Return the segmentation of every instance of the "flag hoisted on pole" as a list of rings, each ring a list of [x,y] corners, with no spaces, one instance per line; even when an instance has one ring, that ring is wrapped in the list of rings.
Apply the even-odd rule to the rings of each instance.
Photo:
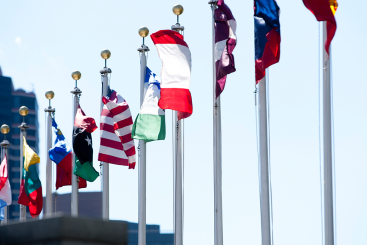
[[[8,220],[8,206],[12,204],[12,198],[10,185],[8,177],[8,172],[9,174],[8,167],[7,157],[8,155],[8,146],[10,146],[10,142],[6,140],[6,133],[7,135],[10,131],[10,127],[8,125],[4,124],[1,127],[1,133],[4,134],[4,140],[0,143],[1,147],[1,153],[2,153],[1,157],[0,174],[0,218],[1,224],[6,224]]]
[[[139,175],[138,206],[138,245],[146,245],[146,144],[145,140],[139,139],[139,155]],[[139,30],[139,34],[143,39],[143,43],[138,50],[140,55],[140,105],[143,105],[144,98],[146,90],[145,87],[145,78],[146,74],[147,60],[146,53],[151,50],[144,44],[145,37],[147,37],[149,33],[149,29],[146,27],[141,27]],[[135,132],[134,128],[132,132]],[[137,117],[135,124],[138,119]]]
[[[335,191],[333,170],[335,169],[333,158],[333,146],[332,109],[332,94],[331,69],[331,42],[336,32],[337,24],[336,26],[335,14],[338,7],[338,4],[336,0],[303,0],[304,4],[315,16],[318,21],[323,21],[322,25],[323,27],[323,41],[326,45],[323,49],[323,135],[324,177],[323,181],[324,191],[324,195],[323,199],[324,205],[324,245],[334,245],[335,243],[334,212],[335,209],[334,204],[334,191]]]
[[[45,134],[47,138],[46,145],[46,155],[45,159],[47,159],[46,162],[46,195],[45,202],[46,200],[45,210],[45,214],[46,216],[50,216],[53,212],[52,195],[52,176],[53,172],[52,171],[53,165],[51,160],[48,155],[48,151],[52,148],[52,113],[55,113],[55,108],[51,108],[51,100],[52,100],[54,96],[54,92],[50,90],[45,92],[45,96],[49,101],[49,106],[44,110],[47,114],[47,121],[46,130]]]
[[[268,67],[278,62],[280,58],[280,29],[279,14],[280,10],[275,0],[254,0],[254,7],[255,48],[255,84],[258,84],[259,95],[258,102],[259,126],[259,179],[260,200],[261,220],[261,225],[262,245],[269,245],[273,244],[272,225],[272,206],[271,183],[271,175],[269,159],[270,158],[269,151],[270,148],[269,139],[270,132],[268,122],[268,102],[269,94],[268,81],[266,75],[266,71]]]
[[[229,7],[225,4],[223,0],[212,0],[208,2],[210,4],[212,12],[212,36],[213,82],[213,156],[214,190],[214,245],[223,245],[223,225],[222,202],[222,149],[221,126],[221,115],[220,96],[224,89],[226,82],[227,75],[236,71],[234,61],[234,57],[232,53],[236,45],[236,22]]]
[[[20,106],[19,113],[22,117],[23,115],[23,121],[20,126],[17,127],[20,128],[20,186],[22,185],[23,173],[23,139],[26,138],[26,129],[30,127],[25,123],[25,116],[28,115],[28,109],[26,106],[22,106],[21,108]],[[20,204],[20,212],[19,219],[21,222],[26,220],[26,206]]]
[[[174,145],[173,149],[174,167],[174,226],[175,236],[174,234],[175,245],[183,245],[183,161],[182,142],[183,135],[181,125],[183,119],[191,116],[193,110],[191,94],[189,89],[191,77],[191,54],[188,46],[180,32],[183,32],[184,28],[179,22],[179,17],[183,12],[183,8],[180,4],[173,6],[173,12],[177,17],[177,23],[170,28],[173,30],[162,30],[152,34],[151,38],[157,49],[158,54],[162,61],[161,80],[161,97],[158,104],[161,109],[169,109],[173,110],[174,116]]]
[[[73,172],[72,177],[72,183],[71,204],[71,216],[77,217],[78,216],[79,206],[78,194],[79,184],[79,179]],[[80,96],[82,92],[77,86],[77,82],[81,77],[81,73],[78,71],[74,71],[71,75],[72,77],[75,82],[75,87],[73,91],[70,92],[74,95],[73,102],[73,108],[72,123],[74,129],[74,124],[75,118],[79,104]],[[74,171],[75,167],[76,157],[75,153],[73,151],[72,166],[72,171]],[[73,133],[72,136],[73,138]]]
[[[109,220],[109,164],[101,161],[102,169],[102,219],[107,220]],[[104,105],[102,101],[102,98],[108,94],[109,92],[109,85],[108,74],[112,73],[111,69],[107,67],[107,59],[109,59],[112,53],[108,50],[106,49],[101,51],[101,56],[105,61],[105,67],[101,70],[100,70],[102,86],[101,98],[101,115],[103,110]],[[102,129],[102,125],[100,125],[101,130]]]
[[[49,157],[56,165],[56,190],[64,186],[72,185],[72,174],[73,176],[72,163],[73,153],[70,146],[68,145],[64,136],[61,130],[58,126],[54,118],[52,118],[52,123],[53,131],[55,136],[54,147],[49,149],[48,153]],[[82,178],[79,178],[79,188],[86,188],[87,186],[86,180]]]

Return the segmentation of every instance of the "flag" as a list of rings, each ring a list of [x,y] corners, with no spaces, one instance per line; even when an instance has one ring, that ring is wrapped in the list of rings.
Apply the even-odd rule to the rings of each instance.
[[[134,123],[132,130],[132,137],[135,139],[144,140],[148,142],[156,140],[164,140],[166,135],[165,122],[165,111],[158,106],[158,102],[160,98],[160,79],[146,66],[146,71],[145,82],[148,86],[144,100],[139,113]]]
[[[92,183],[100,174],[94,169],[93,164],[93,155],[92,138],[91,133],[95,131],[97,127],[93,118],[87,117],[83,111],[79,105],[75,118],[73,133],[73,148],[75,156],[75,163],[74,174]]]
[[[278,63],[280,59],[280,44],[281,40],[280,29],[279,14],[280,10],[275,0],[254,0],[254,15],[255,37],[255,71],[256,83],[263,79],[265,75],[265,69],[276,63]]]
[[[129,166],[129,169],[134,169],[136,164],[135,147],[134,141],[131,136],[133,123],[131,113],[128,105],[124,98],[114,90],[111,90],[110,93],[102,98],[102,102],[104,103],[101,116],[101,137],[100,150],[98,160],[104,162],[120,165]]]
[[[334,16],[336,11],[338,7],[338,4],[336,0],[303,0],[304,5],[313,13],[318,21],[327,21],[327,39],[325,43],[325,49],[328,54],[329,54],[329,48],[332,40],[335,34],[337,26],[336,21]]]
[[[6,154],[0,166],[0,220],[4,220],[4,207],[11,205],[12,201],[11,189],[8,177],[7,162],[7,157]]]
[[[56,163],[56,190],[64,186],[71,185],[72,173],[72,157],[73,159],[72,151],[70,147],[67,143],[65,138],[58,126],[54,118],[52,120],[52,125],[56,138],[54,142],[54,147],[49,150],[49,156],[52,161]],[[79,178],[79,188],[85,188],[87,185],[86,180]]]
[[[34,153],[32,149],[28,148],[33,152],[27,152],[23,151],[23,167],[22,171],[23,171],[19,197],[18,198],[18,203],[29,207],[29,212],[33,218],[41,213],[43,206],[42,186],[39,177],[35,163],[28,166],[28,169],[26,169],[26,155],[28,154],[33,156],[33,158],[39,159],[38,155]],[[26,140],[27,139],[23,138],[23,150],[27,144]]]
[[[27,172],[29,168],[32,164],[33,165],[37,163],[40,163],[40,159],[38,155],[30,148],[26,142],[25,138],[23,135],[23,140],[24,144],[23,145],[24,163],[24,168]]]
[[[178,120],[191,116],[193,109],[191,94],[189,89],[191,76],[191,54],[187,43],[183,40],[183,36],[178,32],[170,30],[162,30],[150,35],[156,47],[159,55],[162,61],[161,78],[161,97],[158,103],[159,107],[163,109],[169,109],[177,111]]]
[[[227,75],[231,73],[236,71],[235,66],[234,57],[232,53],[236,45],[236,21],[233,16],[231,11],[228,6],[224,2],[224,0],[219,0],[217,4],[218,8],[214,11],[215,29],[215,48],[214,55],[216,71],[216,98],[223,92],[225,86],[226,80]]]

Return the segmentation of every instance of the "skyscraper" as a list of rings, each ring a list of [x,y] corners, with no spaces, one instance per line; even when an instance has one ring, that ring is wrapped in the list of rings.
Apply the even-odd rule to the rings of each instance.
[[[15,219],[19,218],[19,212],[20,208],[17,202],[19,194],[20,184],[20,130],[18,127],[21,123],[23,119],[19,113],[19,108],[22,106],[26,106],[29,110],[29,114],[24,118],[29,127],[27,131],[27,144],[39,155],[39,140],[38,107],[37,99],[34,92],[26,92],[22,89],[15,90],[11,78],[3,76],[2,72],[0,67],[0,125],[5,124],[10,125],[10,131],[6,138],[10,143],[8,154],[8,163],[9,179],[11,187],[13,203],[9,207],[9,219]],[[29,215],[27,210],[27,216]]]

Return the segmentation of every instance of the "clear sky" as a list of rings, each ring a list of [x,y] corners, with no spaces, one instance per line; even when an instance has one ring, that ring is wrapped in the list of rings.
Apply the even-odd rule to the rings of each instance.
[[[34,89],[39,102],[41,179],[45,188],[45,116],[43,110],[49,104],[43,94],[50,88],[56,93],[52,103],[56,110],[56,120],[70,143],[72,130],[72,97],[70,92],[75,86],[70,74],[75,69],[83,74],[78,86],[82,89],[81,105],[87,115],[93,116],[99,124],[101,84],[99,70],[105,66],[99,52],[106,47],[113,53],[107,64],[112,70],[111,87],[128,100],[134,119],[139,111],[139,55],[137,51],[142,42],[137,29],[145,24],[152,33],[162,29],[168,29],[177,21],[171,10],[177,0],[135,1],[66,1],[2,1],[0,20],[0,63],[4,75],[12,77],[16,88]],[[270,67],[270,102],[271,156],[274,223],[274,239],[276,244],[289,245],[321,244],[321,228],[318,73],[319,25],[315,18],[304,6],[301,0],[277,0],[282,12],[280,16],[282,38],[280,63]],[[367,88],[363,74],[365,64],[367,35],[363,24],[365,20],[364,0],[349,1],[340,0],[336,16],[338,27],[332,46],[336,180],[337,241],[339,245],[367,245],[366,221],[367,217],[367,153],[367,118],[365,109]],[[261,244],[254,93],[254,62],[253,1],[226,0],[236,19],[238,43],[234,51],[237,71],[229,76],[222,98],[224,244]],[[211,11],[206,0],[180,1],[185,10],[179,21],[185,26],[185,39],[192,53],[192,77],[190,89],[193,97],[194,113],[185,123],[185,137],[184,236],[185,244],[213,244],[214,221],[213,216],[212,110]],[[159,224],[164,231],[172,230],[172,137],[171,111],[166,112],[167,123],[167,136],[166,141],[147,143],[147,224]],[[129,170],[125,167],[110,165],[110,218],[138,222],[138,170]],[[160,76],[161,61],[151,40],[147,37],[146,44],[150,47],[148,66]],[[93,135],[95,165],[98,169],[99,129]],[[101,182],[99,178],[82,191],[99,191]],[[70,193],[70,188],[63,187],[59,193]]]

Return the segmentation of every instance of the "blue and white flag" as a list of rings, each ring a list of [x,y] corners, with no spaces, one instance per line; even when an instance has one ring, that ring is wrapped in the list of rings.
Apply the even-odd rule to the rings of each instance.
[[[144,140],[148,142],[158,140],[164,140],[166,135],[165,122],[165,111],[158,106],[158,102],[160,98],[160,79],[146,66],[145,87],[145,95],[144,100],[138,115],[134,123],[132,131],[132,138],[142,140]]]

